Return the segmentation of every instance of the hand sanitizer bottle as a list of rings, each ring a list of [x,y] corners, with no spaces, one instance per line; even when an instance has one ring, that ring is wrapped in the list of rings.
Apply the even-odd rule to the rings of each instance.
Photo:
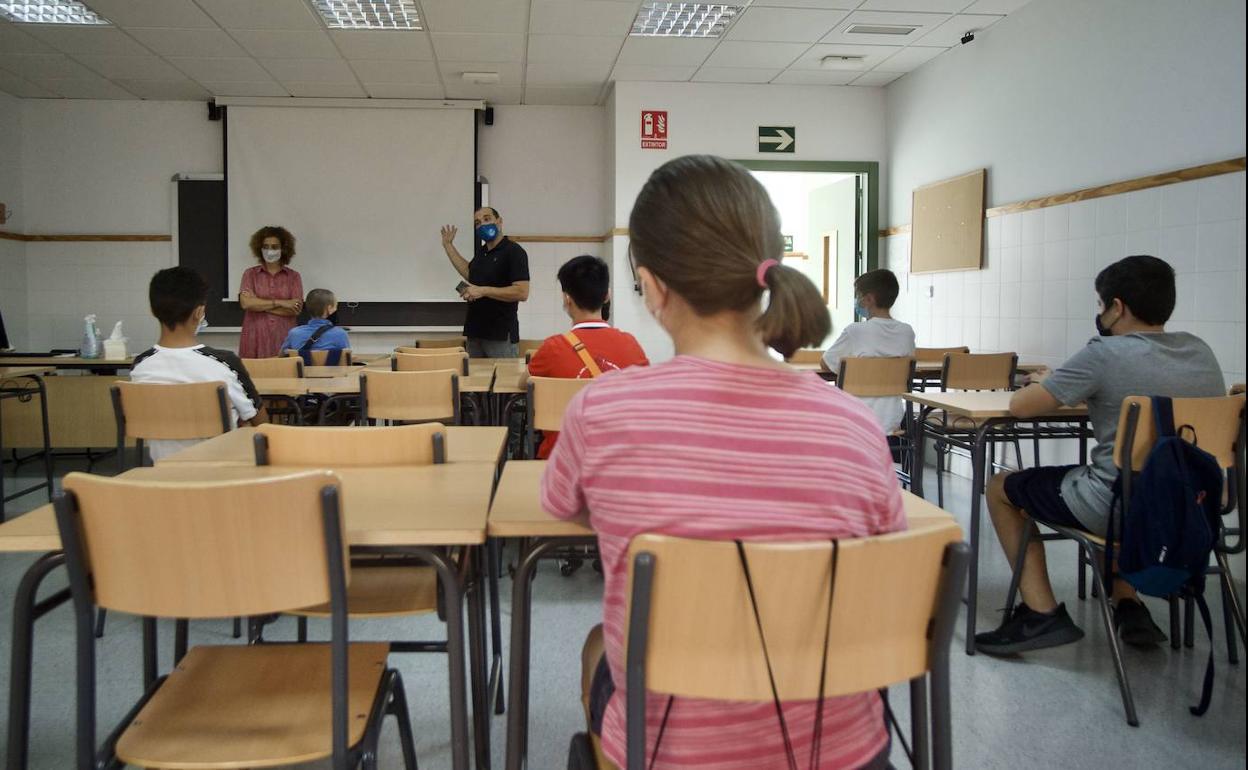
[[[93,313],[84,318],[85,325],[82,346],[80,352],[80,357],[87,359],[92,359],[99,358],[101,354],[101,347],[98,330],[95,325],[96,317]]]

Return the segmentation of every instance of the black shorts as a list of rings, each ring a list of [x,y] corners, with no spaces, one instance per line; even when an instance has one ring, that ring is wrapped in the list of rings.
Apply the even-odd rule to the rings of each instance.
[[[1004,482],[1004,491],[1011,504],[1024,510],[1029,517],[1039,522],[1083,529],[1087,529],[1085,525],[1077,519],[1061,496],[1061,484],[1066,474],[1079,465],[1045,466],[1009,473]]]

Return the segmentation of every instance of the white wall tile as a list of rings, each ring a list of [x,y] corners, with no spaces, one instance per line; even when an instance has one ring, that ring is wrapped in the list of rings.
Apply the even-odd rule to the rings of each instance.
[[[1001,316],[1001,288],[1000,284],[992,283],[985,283],[980,285],[980,316],[985,319],[991,317],[995,318]]]
[[[1126,230],[1131,231],[1154,229],[1160,226],[1161,193],[1159,187],[1131,192],[1124,196],[1127,204],[1127,221]]]
[[[1040,299],[1041,317],[1045,319],[1065,319],[1067,315],[1067,297],[1068,293],[1066,280],[1058,281],[1045,281],[1041,284],[1042,288]]]
[[[1239,309],[1244,303],[1244,288],[1242,283],[1237,283],[1240,274],[1234,272],[1202,272],[1195,275],[1195,310],[1194,321],[1235,322],[1240,315]]]
[[[1127,256],[1126,249],[1126,235],[1121,233],[1101,236],[1096,239],[1096,249],[1094,275],[1109,265]]]
[[[1068,320],[1066,323],[1066,337],[1065,356],[1068,358],[1087,344],[1087,342],[1095,333],[1094,329],[1090,329],[1090,324],[1086,322],[1082,322],[1075,320]]]
[[[1043,276],[1043,244],[1037,242],[1023,245],[1021,249],[1021,281],[1040,281]]]
[[[987,251],[983,268],[980,272],[981,274],[981,283],[990,284],[999,284],[1001,281],[1001,249],[995,248]]]
[[[1020,318],[1021,310],[1021,283],[1017,282],[1011,282],[1001,284],[1001,298],[1000,302],[1001,312],[1000,314],[1002,319],[1016,319]]]
[[[1017,246],[1008,246],[1001,249],[1001,282],[1003,283],[1020,281],[1022,266],[1021,247]]]
[[[1198,236],[1199,230],[1196,224],[1164,228],[1160,230],[1160,243],[1157,256],[1165,260],[1174,268],[1177,273],[1192,272],[1196,269],[1196,256],[1198,252]]]
[[[964,317],[962,325],[961,344],[968,346],[974,353],[982,350],[981,336],[982,326],[981,319],[977,316],[973,317]]]
[[[1122,196],[1111,196],[1095,200],[1097,207],[1097,235],[1101,236],[1125,232],[1126,228],[1126,202]]]
[[[1215,322],[1204,324],[1201,328],[1201,336],[1213,351],[1224,371],[1242,371],[1244,367],[1244,347],[1240,344],[1236,324]]]
[[[1175,321],[1181,322],[1192,321],[1196,319],[1196,307],[1197,287],[1199,280],[1199,275],[1192,273],[1176,273],[1176,305],[1171,317]]]
[[[1043,243],[1045,234],[1045,211],[1040,209],[1022,212],[1021,217],[1022,228],[1021,239],[1022,245]]]
[[[1024,320],[1021,324],[1019,331],[1019,343],[1016,351],[1021,359],[1033,359],[1044,355],[1043,350],[1043,328],[1041,323],[1028,323]]]
[[[979,283],[973,283],[967,282],[963,289],[960,307],[960,311],[968,320],[973,319],[977,322],[981,314],[981,298],[983,285]],[[970,278],[973,273],[968,273],[966,277]]]
[[[1019,309],[1019,317],[1025,321],[1029,319],[1039,319],[1043,317],[1042,295],[1043,285],[1040,281],[1025,281],[1020,284],[1021,294],[1021,301]]]
[[[1238,225],[1233,220],[1199,224],[1198,243],[1197,270],[1201,272],[1236,270],[1241,266],[1239,256],[1238,239]]]
[[[1044,356],[1060,359],[1064,359],[1066,354],[1067,330],[1067,321],[1060,319],[1048,319],[1042,323],[1042,351]]]
[[[1001,231],[1002,217],[990,217],[985,220],[985,248],[988,249],[998,248],[1002,245],[1001,241],[1002,237]]]
[[[986,316],[981,317],[980,346],[984,352],[1000,352],[1000,320],[995,316]]]
[[[1096,236],[1096,200],[1086,200],[1067,205],[1069,212],[1068,238],[1072,239],[1081,238],[1090,238]]]
[[[1073,322],[1085,316],[1090,319],[1095,310],[1095,292],[1093,284],[1086,280],[1071,280],[1066,282],[1066,290],[1065,317]]]
[[[1021,323],[1019,319],[1015,318],[1002,318],[999,325],[999,337],[998,346],[1001,352],[1019,352],[1020,344],[1020,333]]]
[[[1042,279],[1046,281],[1065,280],[1068,276],[1068,242],[1064,240],[1046,242],[1043,246]]]
[[[1022,214],[1010,214],[1000,217],[1001,223],[1002,247],[1011,247],[1020,246],[1022,242]]]
[[[1070,207],[1066,204],[1043,209],[1044,217],[1044,231],[1043,240],[1047,243],[1069,239],[1069,227]]]
[[[1191,183],[1197,190],[1197,220],[1203,223],[1244,218],[1244,173],[1234,173],[1204,179]]]
[[[1067,243],[1068,253],[1068,277],[1072,279],[1089,279],[1094,275],[1095,265],[1095,239],[1089,238],[1070,239]]]
[[[1180,183],[1165,186],[1160,188],[1161,194],[1161,225],[1165,227],[1191,224],[1197,222],[1197,190],[1192,183]]]

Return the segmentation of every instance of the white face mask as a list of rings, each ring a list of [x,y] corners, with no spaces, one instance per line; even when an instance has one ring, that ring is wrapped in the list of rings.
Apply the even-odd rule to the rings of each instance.
[[[264,260],[269,263],[278,262],[281,258],[281,252],[280,248],[273,249],[267,248],[261,248],[261,254]]]

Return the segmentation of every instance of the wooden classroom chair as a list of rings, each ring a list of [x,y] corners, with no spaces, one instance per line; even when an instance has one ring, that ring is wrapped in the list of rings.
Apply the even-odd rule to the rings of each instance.
[[[1194,434],[1197,446],[1213,455],[1225,471],[1227,492],[1222,511],[1223,517],[1238,508],[1238,527],[1222,529],[1213,549],[1217,565],[1211,572],[1218,575],[1221,588],[1229,658],[1237,661],[1234,634],[1237,629],[1241,642],[1244,638],[1244,614],[1229,569],[1228,555],[1244,552],[1244,512],[1247,502],[1244,488],[1245,454],[1245,396],[1173,399],[1175,429],[1186,438]],[[1129,508],[1133,475],[1143,467],[1157,438],[1150,397],[1130,395],[1122,404],[1114,448],[1114,460],[1122,478],[1121,511]],[[1016,565],[1005,605],[1007,614],[1012,611],[1028,546],[1032,539],[1046,540],[1073,539],[1080,548],[1082,562],[1096,565],[1105,551],[1105,538],[1082,529],[1038,522],[1056,534],[1040,534],[1025,526],[1017,551]],[[1138,726],[1139,722],[1109,603],[1113,565],[1105,565],[1105,574],[1093,567],[1093,595],[1098,600],[1113,659],[1128,725]],[[1171,646],[1177,649],[1179,644],[1177,601],[1171,598]]]
[[[434,349],[457,348],[462,350],[465,347],[467,339],[464,335],[435,338],[416,338],[411,347],[417,349]]]
[[[799,349],[792,354],[786,361],[793,364],[822,364],[824,351],[815,349]]]
[[[526,359],[526,361],[544,344],[545,340],[531,339],[520,339],[517,344],[518,356]]]
[[[139,464],[144,466],[144,442],[148,440],[189,440],[210,438],[227,432],[234,427],[224,384],[217,382],[206,382],[174,384],[139,383],[120,381],[110,387],[117,429],[118,472],[125,470],[124,451],[127,439],[135,439],[139,454]]]
[[[349,347],[344,349],[318,350],[308,350],[309,356],[308,365],[317,366],[335,365],[346,366],[352,365],[352,351]],[[299,351],[294,349],[285,351],[285,356],[303,359]]]
[[[467,353],[462,351],[450,351],[434,353],[402,353],[396,352],[391,358],[391,371],[422,371],[451,370],[459,373],[464,376],[469,376],[469,359]]]
[[[431,347],[427,348],[423,347],[397,346],[393,351],[395,353],[402,353],[414,355],[435,355],[448,354],[453,352],[466,353],[466,349],[462,346]]]
[[[440,421],[458,425],[461,419],[459,376],[454,370],[442,369],[426,371],[376,371],[360,375],[361,419],[367,424]]]
[[[939,362],[943,361],[946,354],[951,353],[970,353],[969,347],[963,346],[956,346],[954,347],[940,347],[928,348],[916,347],[914,356],[917,362]]]
[[[948,654],[970,554],[956,523],[865,538],[774,543],[749,543],[694,540],[647,533],[634,538],[629,549],[631,593],[627,611],[627,768],[641,770],[652,758],[646,756],[645,700],[647,692],[694,698],[763,702],[819,699],[875,691],[906,680],[910,683],[915,767],[926,767],[929,754],[936,770],[953,767]],[[929,679],[931,718],[927,717]]]
[[[423,466],[445,463],[445,427],[437,422],[417,425],[384,427],[307,427],[266,424],[259,426],[254,437],[257,465],[296,468],[326,468],[356,466]],[[422,614],[438,608],[438,586],[435,568],[406,559],[367,557],[354,562],[351,582],[347,589],[345,606],[349,617],[362,619]],[[330,617],[332,607],[323,602],[286,608],[289,614],[296,615],[298,641],[307,641],[307,617]],[[429,647],[423,643],[394,642],[391,647],[396,651],[426,651]]]
[[[304,376],[303,361],[301,357],[288,355],[279,357],[240,359],[251,378],[299,378]]]
[[[911,391],[915,373],[915,359],[911,357],[847,357],[841,359],[836,385],[843,390],[859,398],[893,397],[900,398]],[[898,476],[907,487],[914,459],[909,439],[908,423],[909,411],[908,407],[903,424],[889,435],[899,442],[902,461]]]
[[[961,348],[944,352],[940,385],[941,393],[953,390],[984,391],[1011,390],[1017,365],[1017,353],[972,354]],[[928,414],[928,423],[940,425],[944,431],[973,431],[979,426],[972,420],[962,418],[951,424],[947,414],[941,409]],[[943,506],[943,480],[946,456],[950,451],[949,447],[938,440],[935,447],[937,466],[938,505]],[[995,442],[990,442],[987,454],[990,463],[997,468]],[[1019,470],[1023,467],[1020,443],[1016,438],[1013,442]],[[1034,442],[1035,463],[1039,466],[1039,437]]]
[[[526,412],[525,457],[530,460],[537,457],[538,442],[536,434],[539,431],[561,431],[563,415],[571,399],[594,380],[588,379],[537,377],[529,377],[526,388]]]
[[[156,768],[272,767],[331,758],[334,770],[346,770],[376,754],[381,723],[387,715],[396,717],[406,769],[416,769],[414,742],[401,676],[387,665],[386,643],[347,643],[346,588],[350,574],[340,514],[338,479],[325,470],[257,480],[207,483],[141,482],[70,473],[54,505],[73,596],[77,651],[77,767],[129,765]],[[176,650],[174,670],[157,678],[156,617],[205,618],[268,614],[320,602],[331,607],[331,642],[317,645],[206,645]],[[144,616],[145,694],[101,748],[96,742],[96,663],[90,616],[95,606]]]

